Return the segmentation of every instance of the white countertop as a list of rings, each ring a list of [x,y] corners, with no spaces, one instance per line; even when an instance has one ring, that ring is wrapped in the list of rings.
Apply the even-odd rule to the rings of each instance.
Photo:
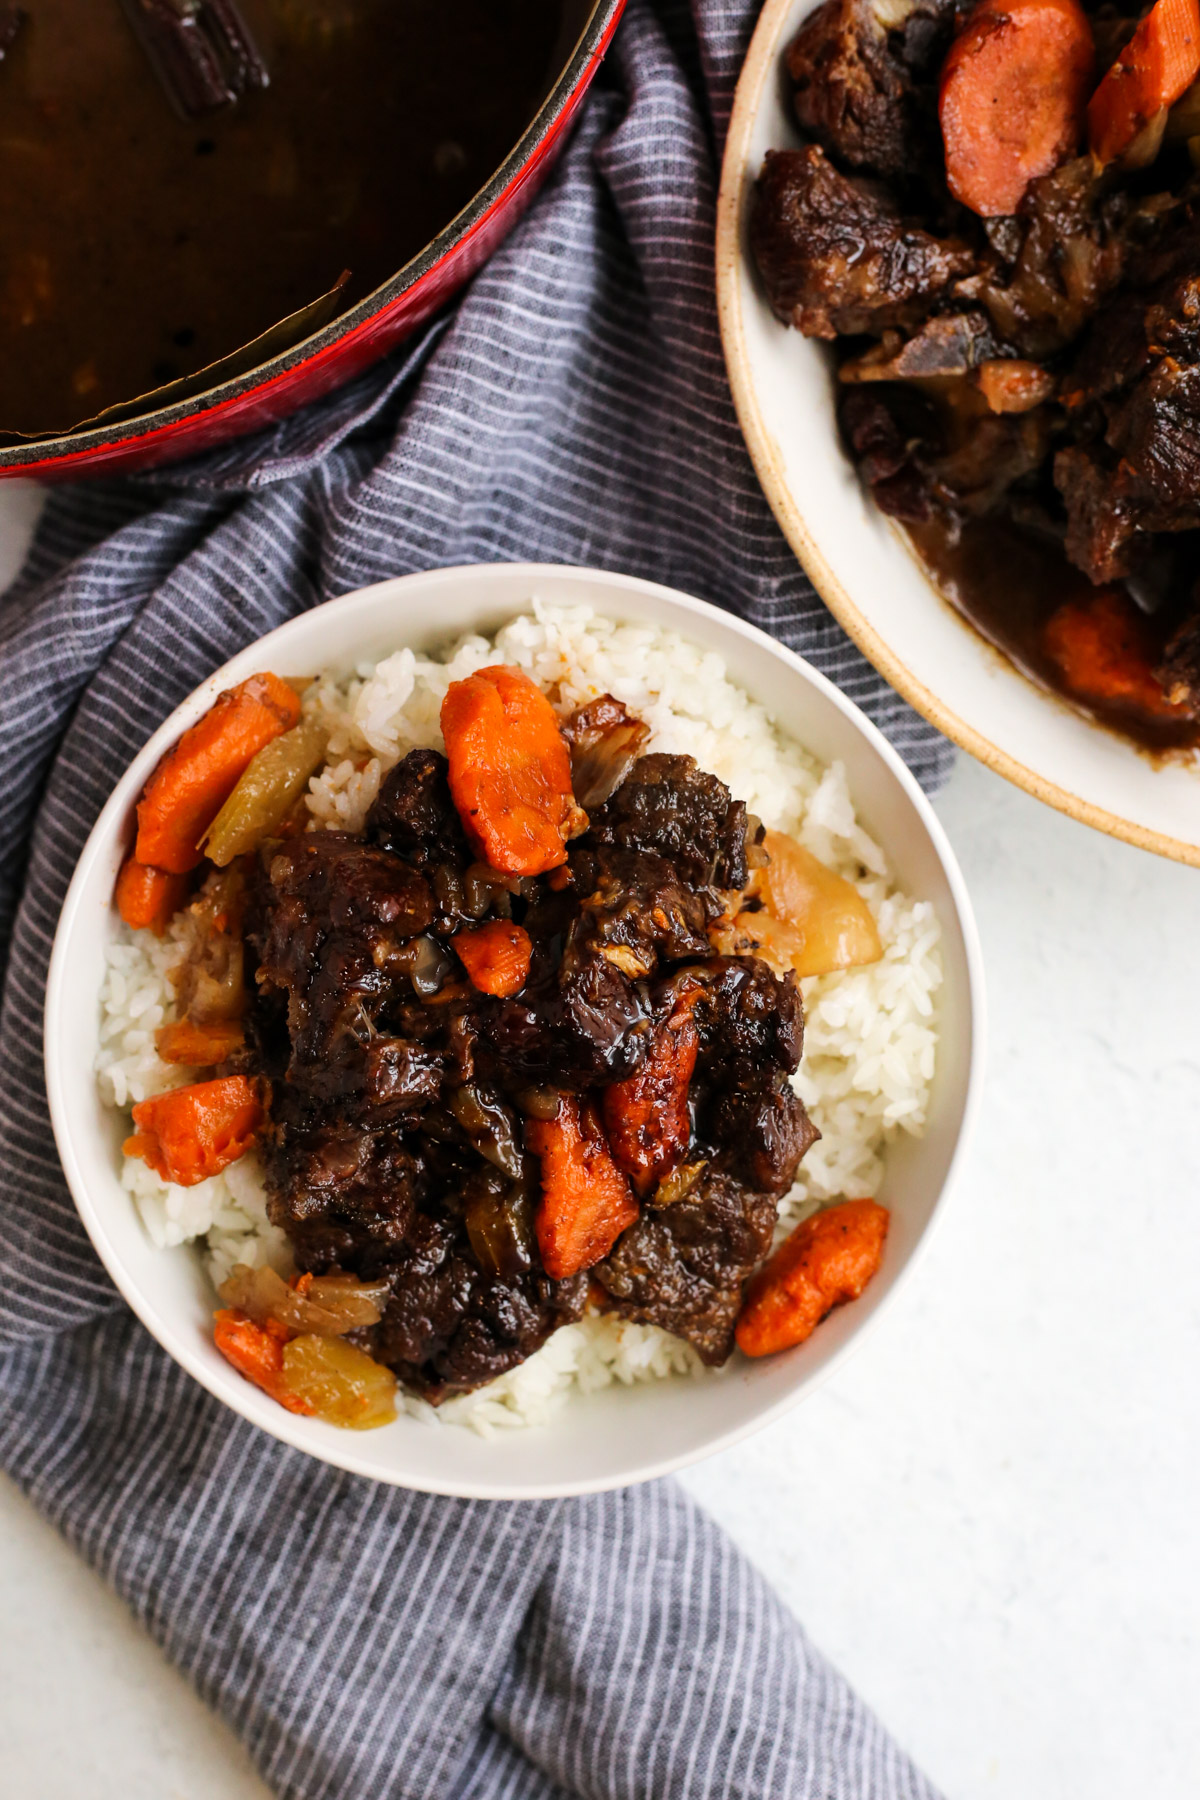
[[[1200,1529],[1200,1133],[1200,875],[1104,838],[1056,815],[964,757],[938,807],[963,866],[980,922],[991,996],[991,1067],[979,1133],[961,1185],[925,1262],[880,1330],[830,1382],[786,1420],[683,1478],[776,1584],[806,1626],[952,1800],[1193,1800],[1200,1789]],[[5,1800],[250,1800],[266,1795],[242,1752],[102,1585],[6,1483],[0,1484],[0,1736]],[[0,489],[0,582],[22,498]]]

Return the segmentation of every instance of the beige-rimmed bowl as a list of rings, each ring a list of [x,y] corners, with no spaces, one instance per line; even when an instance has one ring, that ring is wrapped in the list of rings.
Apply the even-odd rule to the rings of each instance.
[[[872,505],[838,437],[829,350],[775,320],[756,275],[746,239],[751,190],[767,150],[800,144],[786,93],[783,52],[814,0],[766,0],[738,84],[725,153],[718,207],[717,290],[724,352],[739,420],[767,499],[804,568],[840,623],[882,674],[933,724],[993,769],[1054,807],[1089,825],[1161,854],[1200,866],[1200,761],[1194,756],[1158,763],[1031,682],[973,631],[929,582],[901,530]]]
[[[933,812],[896,754],[861,712],[816,671],[763,633],[703,602],[631,577],[551,566],[501,564],[412,575],[344,596],[294,619],[217,670],[158,730],[123,775],[88,839],[62,909],[50,969],[45,1016],[46,1078],[56,1139],[72,1194],[93,1243],[121,1293],[159,1343],[213,1395],[272,1436],[355,1474],[421,1490],[485,1498],[536,1498],[613,1488],[664,1473],[739,1440],[802,1399],[872,1327],[912,1267],[962,1159],[978,1100],[982,1071],[982,973],[974,921],[958,867]],[[286,678],[328,667],[345,673],[402,647],[433,648],[471,629],[491,633],[536,597],[558,604],[583,603],[608,616],[673,628],[722,655],[730,674],[821,760],[843,760],[859,815],[885,848],[904,887],[933,901],[942,925],[945,980],[940,1001],[941,1038],[928,1130],[922,1140],[901,1140],[890,1154],[881,1198],[894,1215],[883,1267],[860,1301],[835,1313],[806,1346],[754,1364],[738,1357],[723,1374],[604,1391],[571,1403],[554,1424],[484,1440],[465,1428],[429,1425],[407,1416],[380,1430],[358,1433],[287,1413],[230,1369],[212,1343],[213,1291],[193,1249],[154,1249],[120,1180],[122,1116],[102,1104],[94,1072],[105,952],[114,932],[113,883],[132,834],[135,801],[158,758],[205,711],[220,690],[268,667]]]

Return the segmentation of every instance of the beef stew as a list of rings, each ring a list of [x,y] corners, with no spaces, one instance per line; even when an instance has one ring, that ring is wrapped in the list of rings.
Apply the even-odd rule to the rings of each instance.
[[[796,119],[808,143],[768,154],[752,201],[751,248],[770,302],[780,319],[832,345],[843,439],[879,507],[902,525],[938,587],[978,630],[1035,680],[1154,754],[1193,748],[1200,740],[1200,596],[1195,585],[1200,505],[1199,313],[1200,85],[1158,105],[1153,127],[1115,145],[1105,70],[1131,67],[1133,87],[1144,80],[1139,48],[1155,25],[1109,6],[1078,10],[1062,51],[1039,49],[1045,82],[1061,97],[1084,24],[1095,48],[1091,76],[1075,85],[1048,164],[1035,119],[992,117],[1013,158],[980,189],[962,172],[947,95],[986,14],[1001,36],[1023,31],[1020,7],[828,0],[804,21],[785,58]],[[988,101],[1010,108],[1009,91],[979,70]],[[1200,71],[1200,19],[1192,74]]]

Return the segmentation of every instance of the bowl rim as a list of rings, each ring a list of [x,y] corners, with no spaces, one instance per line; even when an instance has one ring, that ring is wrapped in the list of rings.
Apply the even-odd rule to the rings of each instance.
[[[283,380],[306,364],[329,356],[346,340],[358,339],[431,273],[456,248],[468,241],[537,161],[539,151],[555,134],[574,94],[606,52],[624,8],[625,0],[592,0],[576,40],[534,116],[500,165],[467,203],[424,247],[354,306],[284,350],[235,375],[177,401],[81,431],[52,434],[0,444],[0,478],[25,472],[47,476],[62,465],[83,462],[99,451],[119,445],[170,436],[182,426]]]
[[[929,800],[893,746],[858,706],[809,662],[759,628],[714,604],[642,578],[569,564],[497,563],[450,566],[383,580],[322,602],[245,646],[186,696],[130,760],[88,834],[64,898],[52,945],[44,1010],[44,1068],[52,1128],[72,1200],[96,1252],[126,1303],[167,1354],[215,1398],[275,1439],[349,1473],[418,1491],[486,1500],[529,1500],[581,1496],[658,1478],[734,1446],[784,1415],[829,1378],[872,1332],[927,1253],[968,1156],[981,1102],[986,1059],[986,1001],[983,956],[971,900],[957,858]],[[961,997],[968,1059],[962,1107],[944,1179],[925,1226],[884,1297],[825,1362],[760,1411],[705,1440],[701,1446],[640,1462],[630,1473],[543,1482],[414,1478],[382,1470],[358,1448],[359,1434],[342,1430],[328,1449],[303,1441],[305,1424],[242,1379],[218,1380],[188,1340],[137,1286],[107,1236],[103,1203],[96,1205],[76,1142],[58,1048],[72,1014],[67,989],[69,946],[95,864],[111,854],[113,841],[128,819],[137,787],[153,764],[210,701],[242,659],[281,646],[314,615],[401,596],[406,588],[436,580],[485,584],[490,573],[529,584],[531,597],[539,581],[577,578],[612,589],[617,616],[620,596],[631,606],[642,593],[680,608],[685,636],[691,624],[700,642],[710,620],[769,651],[795,676],[832,702],[905,790],[944,876],[962,943],[966,979]],[[404,632],[397,605],[397,648]]]
[[[737,83],[723,158],[717,206],[716,267],[718,317],[726,367],[739,423],[763,491],[787,540],[822,599],[856,645],[897,691],[936,728],[995,772],[1066,816],[1134,846],[1192,866],[1200,866],[1200,846],[1114,813],[1046,778],[982,734],[919,679],[872,625],[827,562],[791,490],[759,406],[744,336],[739,276],[745,259],[742,232],[742,201],[750,137],[782,49],[780,40],[796,0],[765,0]]]

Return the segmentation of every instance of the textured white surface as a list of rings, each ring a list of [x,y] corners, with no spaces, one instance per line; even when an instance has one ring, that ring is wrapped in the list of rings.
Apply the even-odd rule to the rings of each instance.
[[[939,806],[975,898],[989,970],[993,1055],[981,1126],[963,1183],[923,1266],[874,1340],[790,1418],[684,1479],[773,1580],[819,1642],[954,1800],[1194,1800],[1200,1763],[1200,1536],[1193,1517],[1200,1472],[1200,1156],[1194,1124],[1200,1075],[1200,875],[1084,831],[964,759]],[[7,1485],[0,1486],[0,1732],[5,1800],[249,1800],[264,1793],[239,1750],[112,1598]]]
[[[235,1738],[207,1710],[118,1600],[33,1511],[8,1482],[0,1480],[0,1647],[0,1743],[4,1744],[0,1791],[6,1800],[225,1800],[263,1800],[267,1793]]]

